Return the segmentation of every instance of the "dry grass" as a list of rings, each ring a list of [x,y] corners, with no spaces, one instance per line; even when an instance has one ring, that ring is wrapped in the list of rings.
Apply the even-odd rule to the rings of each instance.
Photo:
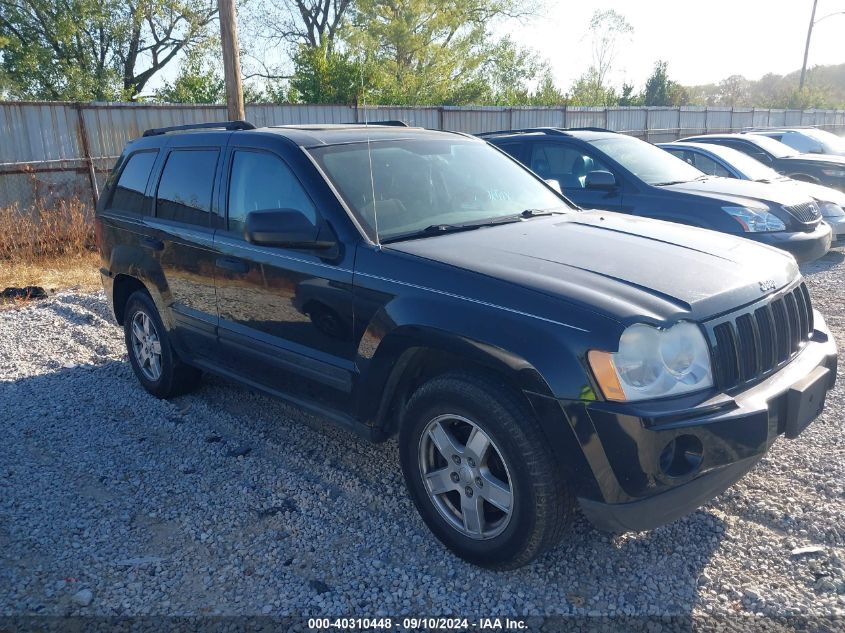
[[[94,251],[94,230],[90,208],[75,198],[51,203],[37,202],[29,209],[21,210],[17,207],[0,208],[0,291],[8,287],[38,286],[50,291],[74,287],[86,290],[93,290],[101,287],[98,271],[99,260]],[[0,302],[0,306],[21,305],[22,301]]]
[[[0,262],[35,262],[63,257],[72,257],[91,251],[94,246],[94,231],[92,214],[89,206],[84,204],[77,198],[67,200],[59,200],[52,204],[36,201],[29,209],[21,209],[15,206],[0,209]]]
[[[84,290],[95,290],[102,287],[98,271],[99,265],[99,256],[91,251],[72,257],[50,258],[41,259],[35,262],[18,261],[14,262],[0,261],[0,290],[9,287],[41,286],[48,291],[58,290],[66,288],[77,287]]]

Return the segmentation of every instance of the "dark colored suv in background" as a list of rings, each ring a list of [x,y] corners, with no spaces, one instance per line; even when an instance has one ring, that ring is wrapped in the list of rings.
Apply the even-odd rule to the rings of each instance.
[[[832,231],[822,220],[817,203],[808,195],[784,189],[779,190],[757,183],[712,177],[651,144],[623,134],[594,128],[574,129],[532,128],[480,134],[487,140],[528,166],[541,177],[559,184],[564,194],[581,207],[605,209],[682,223],[741,236],[788,251],[800,262],[816,260],[830,249]]]
[[[520,566],[557,542],[571,522],[576,500],[593,524],[611,530],[648,529],[686,514],[726,488],[756,464],[779,435],[795,437],[818,415],[836,374],[836,347],[790,256],[753,242],[680,225],[604,212],[581,212],[520,164],[478,139],[455,133],[371,125],[262,128],[235,121],[207,128],[151,130],[125,147],[101,197],[96,222],[103,282],[117,321],[123,325],[130,363],[143,387],[157,397],[173,397],[197,385],[202,370],[220,375],[319,413],[376,441],[398,434],[401,466],[412,498],[429,528],[451,549],[473,563],[500,568]]]
[[[821,154],[804,154],[781,142],[767,136],[748,133],[738,133],[734,134],[717,134],[688,137],[678,142],[710,143],[722,145],[738,150],[773,168],[777,172],[797,180],[802,180],[835,188],[845,192],[845,156],[840,156]]]

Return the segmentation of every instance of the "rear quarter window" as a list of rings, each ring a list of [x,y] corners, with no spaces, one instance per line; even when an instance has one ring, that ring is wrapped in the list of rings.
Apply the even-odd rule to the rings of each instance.
[[[114,189],[109,207],[112,209],[134,213],[141,213],[143,207],[145,192],[158,151],[143,151],[134,153],[128,158],[124,167],[121,172]]]

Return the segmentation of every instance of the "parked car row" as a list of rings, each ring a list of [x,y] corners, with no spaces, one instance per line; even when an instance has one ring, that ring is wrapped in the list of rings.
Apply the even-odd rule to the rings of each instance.
[[[845,239],[845,193],[819,184],[824,179],[845,186],[845,170],[840,184],[839,171],[845,168],[845,157],[801,155],[776,140],[752,134],[712,135],[690,138],[660,149],[639,139],[598,128],[563,129],[551,128],[532,128],[480,134],[554,185],[582,208],[600,208],[676,222],[738,235],[788,251],[800,262],[814,260]],[[792,175],[791,179],[752,159],[758,154],[774,157],[767,162]],[[732,176],[744,169],[756,177]],[[721,163],[734,162],[739,168],[724,168]],[[732,156],[727,149],[737,147]],[[711,148],[712,159],[705,150]]]
[[[839,190],[802,180],[795,180],[778,172],[748,155],[726,146],[709,143],[683,142],[663,143],[657,145],[707,174],[727,178],[734,178],[789,188],[808,195],[815,199],[820,208],[822,217],[833,229],[833,246],[845,245],[845,193]]]
[[[170,398],[196,387],[203,372],[220,375],[310,410],[378,442],[398,435],[399,460],[411,499],[431,531],[450,549],[473,563],[501,569],[521,566],[556,544],[572,526],[576,506],[596,526],[610,531],[645,530],[675,520],[722,492],[755,466],[779,437],[796,438],[819,414],[836,378],[837,346],[803,282],[795,259],[770,244],[809,259],[827,250],[831,234],[814,199],[794,188],[710,176],[652,144],[604,131],[521,130],[485,136],[531,169],[480,139],[465,134],[383,125],[289,126],[256,129],[243,121],[150,130],[126,146],[97,204],[96,229],[103,283],[117,322],[123,325],[129,361],[141,385],[155,397]]]

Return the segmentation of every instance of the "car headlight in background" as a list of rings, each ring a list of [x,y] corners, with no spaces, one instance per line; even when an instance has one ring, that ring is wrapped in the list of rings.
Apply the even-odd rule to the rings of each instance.
[[[660,329],[644,324],[635,324],[626,328],[620,338],[618,351],[614,353],[595,350],[588,352],[589,363],[605,398],[615,401],[632,401],[674,396],[705,389],[713,385],[712,369],[707,342],[700,328],[692,322],[681,322],[667,329]]]
[[[721,208],[742,226],[745,232],[769,232],[782,231],[786,229],[784,222],[768,210],[759,208],[735,206],[726,206]]]
[[[824,175],[829,177],[840,178],[845,178],[845,169],[838,168],[840,169],[833,168],[835,169],[823,169],[821,170]]]
[[[830,202],[819,202],[820,210],[823,217],[840,217],[845,216],[845,210],[840,206],[834,203]]]

